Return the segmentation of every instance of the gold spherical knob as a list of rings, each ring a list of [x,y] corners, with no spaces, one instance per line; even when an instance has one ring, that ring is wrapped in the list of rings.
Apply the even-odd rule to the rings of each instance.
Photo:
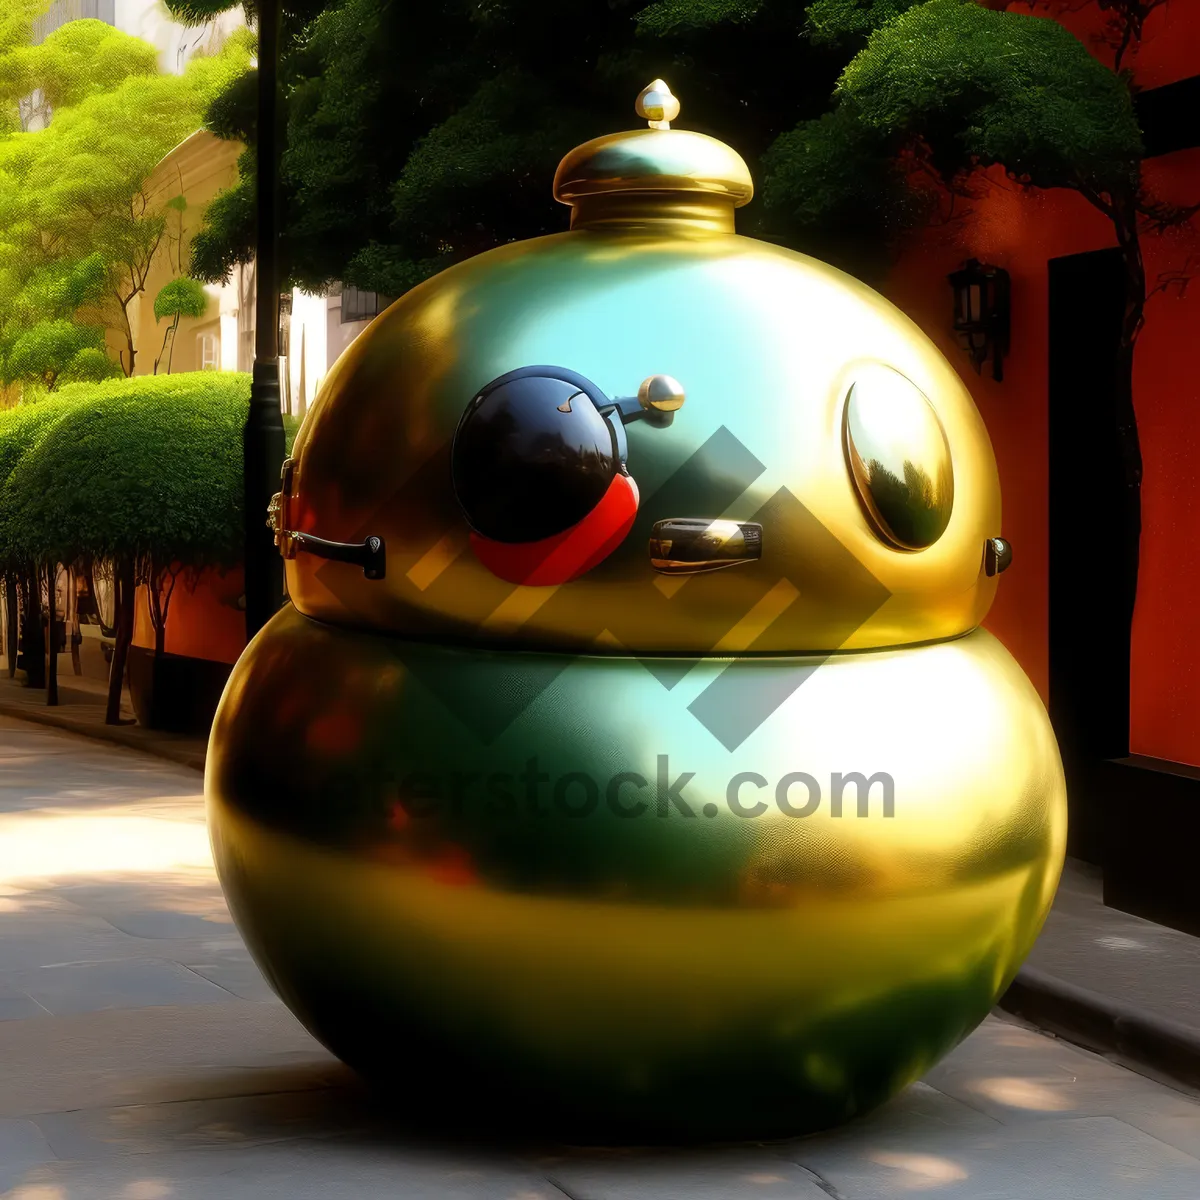
[[[649,377],[642,382],[638,390],[638,400],[644,410],[662,413],[672,413],[680,409],[685,401],[685,393],[681,384],[670,375],[658,374]]]
[[[679,100],[673,95],[668,85],[661,79],[654,79],[638,96],[635,105],[637,115],[647,120],[651,128],[660,129],[669,129],[670,123],[678,117],[680,110]]]

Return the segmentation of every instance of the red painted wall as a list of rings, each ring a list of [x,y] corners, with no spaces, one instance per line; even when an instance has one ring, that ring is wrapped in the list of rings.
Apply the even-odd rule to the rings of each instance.
[[[1134,620],[1131,671],[1131,751],[1200,766],[1200,380],[1195,363],[1200,336],[1200,277],[1180,296],[1177,288],[1152,298],[1138,352],[1135,399],[1145,462],[1142,502],[1143,527],[1138,597]],[[1172,189],[1195,202],[1200,199],[1200,150],[1191,150],[1154,163],[1154,174],[1163,176],[1160,193]],[[1177,270],[1200,252],[1194,235],[1157,238],[1146,247],[1149,280]]]
[[[888,284],[891,297],[914,317],[960,367],[986,421],[998,459],[1004,498],[1003,532],[1014,544],[1014,565],[1004,576],[987,625],[1017,657],[1045,698],[1048,691],[1048,559],[1047,498],[1048,259],[1115,245],[1111,227],[1101,214],[1072,192],[1024,192],[996,171],[989,172],[987,195],[963,218],[929,230],[904,252]],[[1136,753],[1200,765],[1200,451],[1200,381],[1195,364],[1195,347],[1200,329],[1200,279],[1180,297],[1177,287],[1151,298],[1138,354],[1134,393],[1144,456],[1142,562],[1132,647],[1131,750]],[[1001,385],[975,375],[949,333],[951,294],[945,276],[970,256],[1007,268],[1012,277],[1012,349]],[[1200,73],[1200,4],[1176,1],[1153,13],[1142,46],[1126,59],[1140,85],[1151,88]],[[1144,176],[1162,198],[1191,204],[1200,201],[1200,151],[1187,151],[1147,162]],[[1194,266],[1200,275],[1200,238],[1192,231],[1146,238],[1145,253],[1151,287],[1163,274]],[[1111,62],[1111,54],[1093,38],[1102,20],[1093,6],[1062,18],[1099,56]]]
[[[245,646],[245,616],[237,601],[244,591],[243,574],[240,567],[223,573],[212,570],[202,573],[193,588],[181,578],[176,585],[170,601],[166,626],[165,649],[168,653],[233,664]],[[140,586],[137,594],[133,643],[138,646],[152,649],[155,643],[153,627],[150,616],[147,587]]]

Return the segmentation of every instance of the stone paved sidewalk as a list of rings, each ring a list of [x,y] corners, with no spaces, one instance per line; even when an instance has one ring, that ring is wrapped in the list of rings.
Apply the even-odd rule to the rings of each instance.
[[[207,736],[178,734],[148,729],[136,723],[128,691],[122,695],[122,724],[113,726],[105,724],[106,696],[104,687],[95,681],[65,675],[60,682],[60,704],[47,707],[44,690],[24,687],[20,681],[0,673],[0,718],[12,717],[139,750],[203,772],[207,742]]]
[[[992,1018],[929,1076],[882,1110],[835,1133],[782,1143],[691,1150],[583,1149],[537,1145],[457,1145],[449,1134],[436,1141],[396,1127],[343,1068],[310,1039],[264,985],[235,932],[212,873],[197,773],[144,755],[0,717],[0,1196],[13,1200],[304,1200],[321,1197],[483,1200],[714,1200],[897,1200],[918,1195],[974,1200],[1193,1200],[1200,1198],[1200,1106],[1194,1099],[1016,1024]]]

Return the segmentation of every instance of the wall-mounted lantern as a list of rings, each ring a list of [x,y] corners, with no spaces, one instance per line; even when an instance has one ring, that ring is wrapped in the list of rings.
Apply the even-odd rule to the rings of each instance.
[[[971,258],[957,271],[950,274],[948,278],[954,290],[954,331],[959,343],[981,373],[983,363],[991,356],[993,378],[998,381],[1003,380],[1003,358],[1008,354],[1010,345],[1010,276],[1004,269],[984,264]]]

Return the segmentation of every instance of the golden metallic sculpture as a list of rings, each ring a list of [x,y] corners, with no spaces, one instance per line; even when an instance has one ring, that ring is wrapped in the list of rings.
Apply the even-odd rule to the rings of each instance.
[[[401,297],[341,358],[304,423],[271,513],[293,602],[251,644],[232,675],[213,730],[206,781],[215,858],[235,918],[265,975],[318,1039],[421,1110],[593,1136],[769,1137],[829,1125],[872,1107],[917,1077],[983,1019],[1026,955],[1051,903],[1065,848],[1065,792],[1054,736],[1038,696],[1002,645],[978,627],[1013,552],[1001,535],[998,477],[984,425],[956,373],[913,324],[873,291],[815,260],[734,234],[734,210],[753,196],[746,163],[722,142],[672,127],[680,104],[659,79],[636,102],[649,127],[592,140],[563,158],[553,188],[571,210],[570,232],[501,247],[451,268]]]

